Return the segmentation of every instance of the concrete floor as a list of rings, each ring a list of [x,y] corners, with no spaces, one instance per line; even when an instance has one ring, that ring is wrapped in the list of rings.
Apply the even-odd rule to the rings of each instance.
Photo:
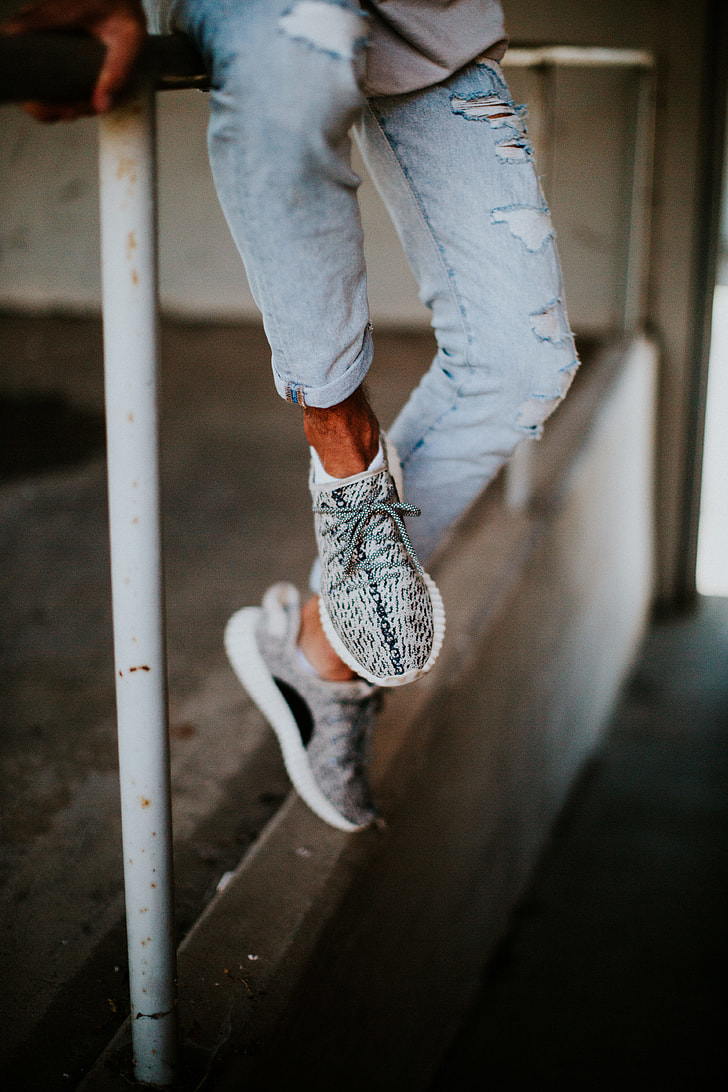
[[[429,1092],[457,1092],[558,1089],[675,1088],[684,1092],[728,1087],[728,916],[728,598],[703,599],[695,615],[654,622],[602,752],[577,785],[535,878],[498,953],[485,971],[480,994]]]
[[[2,1070],[14,1089],[71,1089],[125,1016],[126,985],[108,590],[99,327],[94,321],[17,318],[0,317],[3,377],[0,386],[0,539],[2,543],[2,835],[0,861]],[[725,939],[728,693],[728,600],[705,600],[694,617],[655,623],[605,749],[580,785],[498,957],[486,971],[483,991],[432,1089],[611,1088],[657,1077],[685,1089],[719,1087],[712,1077],[723,1058]],[[305,447],[291,413],[270,390],[263,337],[256,328],[169,325],[164,330],[163,464],[178,915],[180,935],[193,923],[224,872],[235,865],[289,789],[274,741],[226,667],[219,638],[227,615],[283,575],[304,586],[313,546],[305,492]],[[386,422],[430,357],[429,337],[379,336],[374,394]]]
[[[108,565],[100,324],[93,320],[18,317],[0,315],[0,602],[1,721],[0,748],[0,1028],[0,1057],[14,1089],[71,1088],[126,1016],[127,992]],[[178,935],[185,935],[227,870],[234,868],[290,790],[274,739],[228,668],[222,648],[222,628],[234,608],[259,601],[265,589],[277,579],[290,579],[304,591],[314,550],[307,487],[307,452],[297,410],[282,403],[271,387],[266,343],[259,327],[164,325],[161,432]],[[375,400],[386,423],[432,357],[430,336],[382,335],[372,381]]]

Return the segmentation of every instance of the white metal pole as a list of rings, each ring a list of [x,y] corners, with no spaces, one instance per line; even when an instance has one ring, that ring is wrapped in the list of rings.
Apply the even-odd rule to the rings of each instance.
[[[157,404],[157,322],[154,95],[150,86],[100,121],[100,184],[107,444],[115,662],[125,885],[134,1063],[136,1080],[159,1088],[172,1083],[178,1059],[172,876],[172,845],[159,505]]]

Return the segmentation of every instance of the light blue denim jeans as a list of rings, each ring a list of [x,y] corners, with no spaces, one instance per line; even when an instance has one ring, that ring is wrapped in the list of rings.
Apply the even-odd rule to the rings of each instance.
[[[212,77],[209,151],[217,193],[243,260],[271,347],[274,379],[280,395],[295,403],[324,407],[340,403],[364,381],[373,353],[355,173],[350,164],[350,132],[354,130],[369,171],[388,208],[432,319],[438,347],[433,363],[389,431],[403,462],[406,499],[423,509],[409,529],[420,558],[427,560],[451,525],[490,480],[523,438],[539,436],[546,418],[564,396],[578,364],[564,306],[561,275],[550,218],[533,165],[522,106],[514,105],[497,62],[477,60],[442,83],[410,94],[368,99],[364,96],[367,20],[354,0],[166,0],[169,21],[152,29],[181,29],[198,44]]]

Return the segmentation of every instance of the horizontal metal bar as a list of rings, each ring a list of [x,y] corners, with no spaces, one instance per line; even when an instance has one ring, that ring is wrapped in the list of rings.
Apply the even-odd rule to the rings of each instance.
[[[632,67],[650,69],[655,68],[655,57],[647,50],[598,47],[555,46],[520,47],[516,46],[509,49],[503,60],[503,66],[522,67],[535,67],[551,65],[558,65],[580,67]]]
[[[71,33],[46,33],[0,37],[0,102],[39,99],[47,101],[82,101],[89,98],[103,61],[104,45],[88,35]],[[209,88],[209,81],[201,58],[189,40],[181,34],[164,36],[149,36],[135,67],[135,74],[150,77],[158,89]],[[651,69],[655,64],[654,56],[647,50],[562,46],[516,47],[509,49],[502,63],[511,67],[535,67],[553,65],[584,67],[632,67]]]
[[[0,102],[33,100],[54,101],[85,101],[90,97],[103,61],[105,49],[102,43],[84,33],[52,33],[0,36]],[[180,34],[166,36],[149,36],[134,68],[134,76],[146,76],[159,90],[190,88],[209,89],[209,82],[201,58],[188,39]]]

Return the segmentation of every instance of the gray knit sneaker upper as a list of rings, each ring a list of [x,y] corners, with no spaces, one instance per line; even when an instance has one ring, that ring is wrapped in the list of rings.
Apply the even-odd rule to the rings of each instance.
[[[370,823],[376,816],[366,777],[367,752],[379,702],[378,690],[360,679],[347,684],[327,682],[303,668],[296,647],[300,624],[299,596],[292,584],[280,583],[267,590],[261,609],[249,607],[235,614],[226,627],[225,643],[228,655],[238,677],[272,726],[279,739],[289,775],[299,794],[318,816],[341,830],[355,830]]]
[[[401,685],[427,672],[438,655],[444,630],[444,611],[434,582],[423,571],[410,544],[403,521],[404,515],[419,515],[418,510],[401,502],[387,465],[382,470],[365,472],[348,479],[344,485],[316,485],[312,472],[310,481],[321,570],[320,612],[327,637],[343,661],[369,681],[385,686]]]

